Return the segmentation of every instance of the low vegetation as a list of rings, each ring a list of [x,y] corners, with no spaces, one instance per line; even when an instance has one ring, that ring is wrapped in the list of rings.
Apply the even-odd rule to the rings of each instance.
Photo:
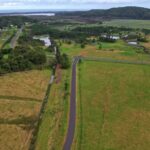
[[[51,89],[50,96],[43,115],[42,120],[37,137],[35,149],[38,150],[51,150],[55,149],[58,150],[62,149],[63,141],[64,143],[65,136],[67,129],[67,122],[68,108],[69,92],[70,70],[64,71],[66,70],[60,70],[62,69],[58,68],[56,70],[56,78]]]

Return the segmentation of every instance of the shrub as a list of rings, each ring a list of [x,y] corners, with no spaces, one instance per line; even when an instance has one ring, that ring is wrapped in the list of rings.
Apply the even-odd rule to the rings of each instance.
[[[64,69],[68,69],[70,66],[70,62],[68,56],[69,55],[63,54],[62,54],[60,58],[60,63],[62,68]]]

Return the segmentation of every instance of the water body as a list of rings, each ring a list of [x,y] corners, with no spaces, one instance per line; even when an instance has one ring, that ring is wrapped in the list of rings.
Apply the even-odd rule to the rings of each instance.
[[[137,45],[138,43],[134,41],[131,41],[127,43],[130,45]]]
[[[112,35],[114,36],[110,36],[110,39],[119,40],[121,38],[118,36]],[[107,35],[102,35],[102,37],[107,38]]]
[[[55,13],[14,13],[2,14],[0,13],[1,16],[55,16]]]
[[[0,12],[0,14],[4,14],[8,13],[6,14],[13,13],[18,13],[16,14],[20,13],[24,14],[22,13],[48,13],[46,12],[51,13],[60,12],[69,11],[67,12],[72,11],[82,11],[80,10],[85,11],[88,9],[82,10],[84,9],[7,9],[9,10],[5,9],[1,9]]]
[[[47,47],[51,46],[51,41],[48,35],[45,35],[41,36],[34,36],[33,39],[37,39],[43,41],[46,47]]]
[[[115,40],[117,40],[121,38],[118,36],[111,36],[109,37]]]
[[[55,16],[55,14],[53,13],[25,13],[21,14],[18,15],[22,16]],[[11,14],[15,16],[17,14]]]

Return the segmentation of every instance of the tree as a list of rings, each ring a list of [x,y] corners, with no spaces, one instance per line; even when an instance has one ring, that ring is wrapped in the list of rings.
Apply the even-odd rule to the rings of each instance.
[[[35,65],[41,65],[45,63],[46,63],[46,55],[44,51],[40,50],[36,51],[33,50],[29,52],[30,57],[29,55],[30,58],[28,59]]]
[[[2,66],[3,70],[7,71],[5,72],[10,72],[11,71],[10,64],[8,63],[4,63]]]
[[[100,42],[99,45],[98,49],[101,50],[102,48],[102,44]]]
[[[67,54],[62,54],[61,56],[60,63],[62,68],[64,69],[68,69],[70,66],[70,62]]]
[[[0,52],[0,61],[3,57],[3,55],[1,51]]]
[[[81,43],[81,48],[85,48],[85,43]]]
[[[11,70],[12,71],[14,72],[19,71],[19,66],[17,60],[14,58],[13,58],[9,60],[9,62]]]

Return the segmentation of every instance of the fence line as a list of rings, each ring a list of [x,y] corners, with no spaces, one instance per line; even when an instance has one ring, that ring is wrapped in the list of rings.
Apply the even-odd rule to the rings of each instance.
[[[142,61],[135,61],[121,60],[117,60],[109,58],[105,58],[91,57],[80,57],[81,60],[92,61],[108,62],[113,63],[117,63],[128,64],[143,65],[150,65],[150,62]]]
[[[41,125],[43,115],[46,105],[47,105],[50,93],[51,87],[52,86],[55,75],[56,68],[52,70],[54,71],[53,72],[51,76],[50,80],[48,84],[47,90],[42,104],[38,117],[38,119],[35,125],[35,128],[33,132],[31,141],[30,145],[29,150],[35,150],[35,149],[37,138],[38,133],[40,125]]]

